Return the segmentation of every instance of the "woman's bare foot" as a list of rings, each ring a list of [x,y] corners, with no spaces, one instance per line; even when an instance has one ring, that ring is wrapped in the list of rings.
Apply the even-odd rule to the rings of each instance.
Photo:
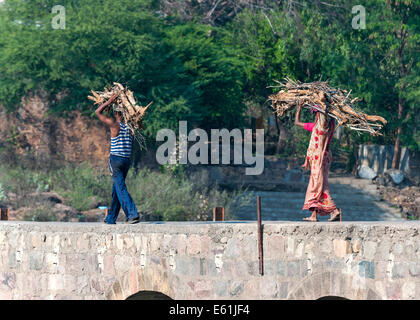
[[[312,215],[310,217],[306,217],[302,219],[305,221],[316,222],[318,222],[317,215],[316,211],[313,211]]]
[[[316,218],[308,217],[304,217],[303,220],[306,221],[314,222],[318,222],[318,219]]]

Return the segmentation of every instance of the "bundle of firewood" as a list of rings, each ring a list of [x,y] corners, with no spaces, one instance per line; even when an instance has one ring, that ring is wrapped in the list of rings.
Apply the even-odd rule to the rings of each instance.
[[[320,81],[309,83],[303,83],[286,78],[283,83],[276,81],[279,85],[274,87],[280,87],[281,91],[268,97],[271,101],[274,112],[277,116],[282,116],[296,108],[301,101],[303,107],[315,109],[323,113],[327,113],[331,117],[335,118],[338,122],[337,127],[341,125],[357,131],[366,131],[373,135],[382,135],[379,131],[387,122],[383,117],[368,115],[355,109],[355,104],[358,98],[351,98],[350,93],[345,90],[334,88],[329,86],[327,81]]]
[[[91,90],[92,96],[89,95],[88,98],[97,104],[101,104],[105,102],[109,99],[116,93],[118,94],[117,98],[107,107],[105,111],[119,112],[121,114],[122,122],[126,124],[141,146],[144,145],[144,139],[139,130],[144,130],[143,121],[147,110],[153,102],[150,102],[147,106],[143,107],[138,105],[134,97],[133,92],[119,83],[114,82],[112,87],[105,88],[103,92]]]

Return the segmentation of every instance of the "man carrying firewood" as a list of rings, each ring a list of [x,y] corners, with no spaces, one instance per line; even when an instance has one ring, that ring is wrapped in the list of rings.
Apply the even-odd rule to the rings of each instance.
[[[109,169],[112,175],[113,182],[112,197],[112,202],[111,207],[105,219],[105,223],[115,225],[121,206],[126,216],[126,223],[132,224],[140,222],[140,218],[135,204],[127,189],[125,181],[130,165],[130,160],[132,148],[133,137],[127,125],[121,122],[121,114],[118,112],[114,112],[115,119],[108,117],[102,113],[106,108],[109,105],[118,97],[118,93],[115,93],[109,100],[98,107],[95,112],[99,119],[110,128],[111,138],[111,146],[109,160]]]

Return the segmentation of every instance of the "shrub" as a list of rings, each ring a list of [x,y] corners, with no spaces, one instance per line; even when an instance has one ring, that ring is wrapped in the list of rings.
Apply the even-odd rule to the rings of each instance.
[[[235,219],[235,211],[248,204],[251,194],[246,195],[240,191],[229,192],[219,189],[217,185],[209,185],[205,179],[196,175],[188,177],[182,169],[176,170],[166,170],[159,172],[145,168],[137,171],[130,170],[126,180],[127,187],[136,204],[138,211],[163,217],[163,220],[182,221],[203,221],[212,219],[212,211],[214,207],[225,207],[225,219]],[[91,208],[91,200],[94,196],[98,202],[106,203],[110,206],[112,199],[112,179],[106,169],[97,169],[85,163],[77,166],[66,166],[48,171],[38,171],[17,167],[12,168],[4,166],[0,167],[0,203],[5,194],[3,187],[17,194],[19,208],[23,206],[30,207],[39,206],[24,219],[35,221],[51,221],[55,219],[48,213],[52,210],[45,204],[40,204],[25,198],[26,194],[35,192],[54,191],[64,196],[66,204],[81,212]],[[124,214],[121,209],[120,214]]]

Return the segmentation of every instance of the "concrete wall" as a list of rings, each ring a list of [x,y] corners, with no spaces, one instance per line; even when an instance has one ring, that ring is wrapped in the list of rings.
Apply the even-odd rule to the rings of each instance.
[[[0,226],[0,299],[124,299],[141,290],[159,291],[175,299],[314,299],[331,295],[354,299],[420,299],[420,249],[419,222],[387,223],[383,222],[361,223],[304,223],[274,222],[264,223],[264,276],[258,274],[257,227],[255,222],[189,223],[142,223],[135,225],[108,225],[97,223],[46,223],[1,221]]]

